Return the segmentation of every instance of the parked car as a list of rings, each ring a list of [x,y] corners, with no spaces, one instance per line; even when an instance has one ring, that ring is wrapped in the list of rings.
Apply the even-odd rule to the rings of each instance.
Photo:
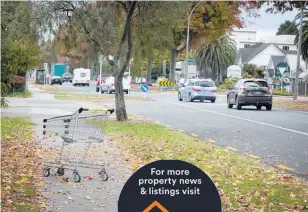
[[[109,74],[102,74],[102,76],[101,78],[99,74],[96,80],[96,92],[99,92],[100,88],[100,84],[102,83],[106,81],[105,80],[109,77],[113,77]],[[102,79],[102,82],[101,81]]]
[[[62,77],[62,82],[68,82],[72,83],[73,75],[70,73],[64,73]]]
[[[261,79],[239,79],[236,83],[230,86],[230,89],[227,95],[228,108],[232,108],[234,104],[239,111],[243,106],[255,106],[259,110],[264,106],[265,106],[267,111],[272,109],[272,91],[268,84],[265,80]]]
[[[106,92],[110,94],[114,92],[115,92],[115,86],[114,77],[109,77],[107,78],[103,81],[102,82],[100,86],[101,92],[102,93]],[[128,94],[129,91],[131,87],[130,84],[130,80],[124,77],[122,82],[123,84],[123,89],[126,94]]]
[[[62,85],[62,81],[60,77],[58,76],[54,76],[50,78],[50,85],[57,84]]]
[[[209,100],[213,103],[215,103],[216,99],[216,87],[214,82],[210,79],[188,79],[184,84],[179,90],[178,95],[178,99],[179,101],[186,100],[192,102],[195,100],[199,100],[201,103],[205,100]]]

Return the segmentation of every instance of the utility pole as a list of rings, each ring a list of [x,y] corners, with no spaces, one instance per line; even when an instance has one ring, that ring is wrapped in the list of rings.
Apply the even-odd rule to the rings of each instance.
[[[302,42],[302,32],[303,16],[303,5],[301,8],[301,16],[300,20],[299,37],[298,43],[297,56],[297,63],[295,81],[293,96],[293,100],[297,100],[298,90],[299,79],[300,65],[301,48]]]
[[[200,0],[193,8],[188,16],[187,32],[186,48],[185,64],[185,81],[187,80],[188,76],[188,51],[189,41],[190,25],[190,19],[192,15],[192,14],[195,9],[201,2]]]
[[[99,98],[101,95],[101,86],[100,86],[102,82],[102,69],[103,57],[100,53],[99,57],[100,69],[100,74],[99,89]]]

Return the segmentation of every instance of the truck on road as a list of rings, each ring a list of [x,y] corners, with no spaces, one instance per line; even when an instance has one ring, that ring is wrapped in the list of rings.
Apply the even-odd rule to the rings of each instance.
[[[80,85],[84,85],[85,87],[85,85],[89,86],[91,77],[91,71],[90,69],[78,68],[76,70],[75,68],[73,72],[74,74],[72,81],[73,86]]]

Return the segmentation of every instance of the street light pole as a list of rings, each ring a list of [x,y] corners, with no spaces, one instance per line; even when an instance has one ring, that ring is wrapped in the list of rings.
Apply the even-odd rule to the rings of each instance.
[[[100,70],[100,74],[99,89],[99,98],[101,95],[101,89],[102,75],[102,68],[103,58],[101,54],[99,56]]]
[[[293,100],[297,100],[298,90],[299,79],[300,63],[301,50],[302,40],[302,32],[303,16],[303,5],[301,8],[301,16],[300,20],[299,37],[298,43],[297,58],[297,63],[295,81],[293,97]]]
[[[190,25],[190,19],[192,14],[195,9],[201,2],[200,0],[193,8],[190,13],[189,15],[188,13],[188,18],[187,33],[186,48],[185,64],[185,81],[187,80],[188,76],[188,51],[189,41]]]

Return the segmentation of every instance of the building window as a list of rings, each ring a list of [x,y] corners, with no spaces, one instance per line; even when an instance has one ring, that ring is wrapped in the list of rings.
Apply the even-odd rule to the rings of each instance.
[[[252,46],[249,44],[244,44],[244,48],[250,48]]]
[[[289,46],[283,46],[283,50],[289,50]]]

